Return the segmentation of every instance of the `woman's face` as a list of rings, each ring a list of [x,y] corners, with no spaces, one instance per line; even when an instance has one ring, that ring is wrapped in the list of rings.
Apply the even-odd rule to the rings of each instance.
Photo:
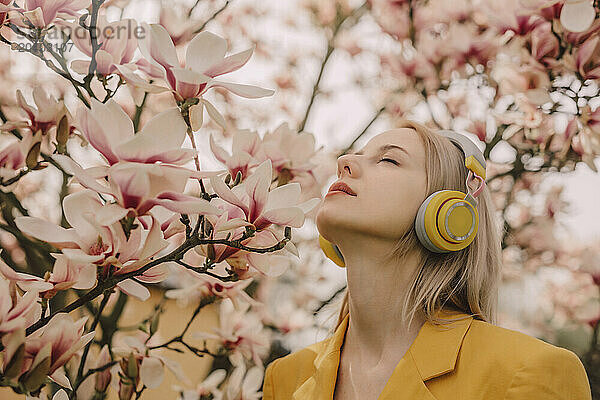
[[[411,128],[400,128],[384,132],[372,138],[361,151],[339,157],[337,163],[338,180],[347,184],[357,195],[353,196],[343,193],[336,193],[324,197],[317,215],[316,220],[319,231],[326,239],[343,245],[345,238],[370,237],[393,241],[397,240],[413,225],[418,210],[426,194],[425,152],[418,134]],[[402,148],[390,148],[395,145]],[[386,149],[381,146],[391,147]]]

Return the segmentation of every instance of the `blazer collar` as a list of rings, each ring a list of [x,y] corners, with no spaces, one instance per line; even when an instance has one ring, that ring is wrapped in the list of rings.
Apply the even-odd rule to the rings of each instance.
[[[400,399],[397,393],[393,393],[396,388],[395,376],[402,377],[402,392],[407,394],[411,393],[414,399],[433,399],[423,382],[454,370],[457,359],[463,339],[472,322],[473,318],[467,314],[449,309],[441,309],[436,315],[440,318],[458,320],[444,327],[438,327],[426,321],[406,353],[399,362],[378,399],[385,399],[389,393],[394,398]],[[340,357],[340,351],[343,344],[349,321],[349,313],[344,318],[331,337],[327,338],[321,346],[315,348],[316,355],[313,361],[315,369],[311,377],[296,389],[293,395],[293,400],[308,399],[333,399]],[[412,377],[414,386],[410,387],[405,380],[407,376]]]

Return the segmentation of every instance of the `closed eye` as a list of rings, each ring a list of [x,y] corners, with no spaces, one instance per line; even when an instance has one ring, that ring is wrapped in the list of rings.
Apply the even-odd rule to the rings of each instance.
[[[384,158],[380,160],[380,162],[383,161],[387,161],[392,163],[396,165],[399,165],[399,163],[392,159],[386,158]]]

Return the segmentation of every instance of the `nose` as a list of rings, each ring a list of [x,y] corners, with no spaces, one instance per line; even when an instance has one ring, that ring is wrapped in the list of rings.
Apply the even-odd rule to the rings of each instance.
[[[342,171],[346,171],[349,174],[355,173],[356,171],[354,163],[351,156],[347,154],[346,154],[339,157],[338,156],[337,165],[337,173],[338,177],[341,177],[342,173]],[[352,166],[353,170],[350,170]]]

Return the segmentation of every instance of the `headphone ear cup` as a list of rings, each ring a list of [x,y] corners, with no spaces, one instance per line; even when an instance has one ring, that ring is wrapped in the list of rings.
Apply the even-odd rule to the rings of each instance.
[[[425,215],[428,206],[433,198],[438,194],[442,193],[444,191],[436,191],[430,195],[424,200],[419,209],[415,221],[415,229],[419,240],[424,247],[433,252],[438,253],[446,253],[446,251],[434,245],[428,236],[426,231],[425,224]]]
[[[478,228],[478,213],[476,208],[469,202],[464,199],[466,194],[459,191],[449,190],[443,190],[432,193],[421,205],[415,220],[415,230],[420,241],[428,250],[438,253],[444,253],[461,250],[469,245],[475,238]]]
[[[337,266],[344,268],[345,266],[344,260],[342,255],[338,247],[334,244],[325,239],[323,236],[319,234],[319,244],[322,250],[328,258],[332,260]]]

